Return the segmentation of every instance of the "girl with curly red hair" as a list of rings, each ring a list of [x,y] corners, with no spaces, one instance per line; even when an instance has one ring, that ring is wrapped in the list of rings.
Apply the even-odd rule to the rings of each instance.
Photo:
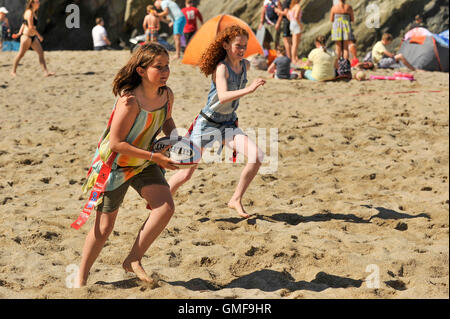
[[[241,175],[239,182],[233,195],[228,203],[229,207],[235,209],[241,217],[248,218],[249,216],[245,211],[241,203],[242,197],[261,166],[264,154],[254,142],[238,128],[236,111],[239,105],[239,98],[252,93],[259,87],[265,84],[265,80],[258,78],[254,80],[252,84],[246,87],[247,79],[247,72],[250,67],[250,63],[244,57],[247,47],[249,36],[248,32],[240,26],[232,25],[221,32],[217,35],[214,42],[206,49],[201,58],[200,69],[207,77],[211,75],[212,81],[206,106],[202,110],[194,122],[190,132],[192,141],[202,149],[211,148],[216,141],[245,156],[248,161]],[[172,194],[183,184],[189,180],[197,167],[178,171],[169,181]]]

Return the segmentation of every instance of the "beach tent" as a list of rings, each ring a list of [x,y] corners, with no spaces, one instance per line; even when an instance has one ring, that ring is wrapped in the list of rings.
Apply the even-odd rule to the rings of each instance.
[[[435,34],[433,35],[436,40],[442,45],[448,47],[449,47],[449,29],[438,34]]]
[[[201,57],[206,48],[211,44],[218,32],[222,31],[228,26],[236,24],[246,29],[249,34],[249,39],[245,57],[247,57],[258,53],[262,55],[263,53],[263,49],[256,38],[255,34],[248,25],[242,20],[236,17],[229,15],[219,15],[209,20],[198,30],[190,41],[185,50],[182,62],[184,64],[198,65]]]
[[[418,69],[430,71],[434,71],[449,72],[449,48],[443,45],[435,39],[431,33],[428,35],[413,35],[408,38],[403,40],[399,53],[402,53],[406,60],[413,66]]]

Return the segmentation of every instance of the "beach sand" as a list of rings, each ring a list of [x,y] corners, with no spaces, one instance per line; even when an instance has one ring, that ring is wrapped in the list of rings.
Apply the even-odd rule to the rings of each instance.
[[[80,231],[69,227],[78,216],[87,200],[81,189],[99,138],[107,122],[115,100],[110,89],[113,77],[130,56],[128,51],[106,52],[45,52],[49,69],[57,73],[55,77],[43,78],[36,54],[29,52],[22,61],[16,79],[9,76],[14,53],[1,53],[0,62],[0,298],[449,298],[449,73],[414,72],[417,81],[380,81],[321,83],[269,79],[264,71],[251,70],[249,81],[258,76],[267,77],[266,85],[241,100],[238,112],[240,127],[277,140],[278,153],[266,146],[266,158],[279,161],[263,164],[264,174],[257,174],[243,202],[253,217],[244,221],[226,205],[236,186],[243,163],[202,163],[193,178],[181,188],[175,198],[176,212],[168,226],[150,248],[142,261],[144,268],[161,276],[161,287],[153,289],[124,273],[121,265],[149,212],[145,203],[133,189],[128,192],[109,240],[92,268],[87,287],[70,289],[86,234],[93,225],[94,215]],[[175,93],[174,118],[177,126],[187,129],[206,101],[210,83],[197,68],[173,62],[169,85]],[[366,74],[389,74],[393,71],[371,71]]]

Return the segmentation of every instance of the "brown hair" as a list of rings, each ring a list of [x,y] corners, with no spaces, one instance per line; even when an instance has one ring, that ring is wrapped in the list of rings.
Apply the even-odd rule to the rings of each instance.
[[[236,37],[241,36],[250,37],[247,31],[241,27],[237,25],[233,25],[228,27],[219,33],[216,37],[213,43],[212,42],[202,55],[199,67],[201,72],[208,76],[213,74],[219,62],[226,58],[227,52],[223,47],[223,43],[229,43],[233,41]]]
[[[153,42],[142,45],[135,51],[127,63],[117,74],[113,82],[113,92],[115,96],[122,96],[130,93],[141,84],[142,80],[141,76],[136,71],[137,67],[141,67],[145,69],[151,65],[157,56],[164,55],[169,56],[168,51],[161,45]],[[158,94],[162,95],[167,87],[159,87]]]
[[[279,45],[278,47],[277,45],[277,50],[280,54],[285,55],[286,55],[286,49],[283,45]]]
[[[31,9],[32,9],[32,5],[34,4],[34,0],[27,0],[25,8],[25,11]]]
[[[97,18],[96,18],[95,22],[96,20],[96,24],[99,24],[104,21],[103,18],[99,17]]]
[[[322,35],[318,36],[317,36],[315,40],[317,42],[321,45],[324,52],[326,52],[326,43],[325,45],[326,40],[324,36]]]
[[[393,40],[393,36],[392,35],[388,33],[384,33],[382,37],[382,40],[387,41],[391,41]]]
[[[147,13],[151,13],[151,11],[155,10],[155,9],[154,5],[148,5],[146,8]]]

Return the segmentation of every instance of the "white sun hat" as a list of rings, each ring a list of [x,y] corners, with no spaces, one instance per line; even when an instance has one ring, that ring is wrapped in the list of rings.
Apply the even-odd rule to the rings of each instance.
[[[4,7],[0,7],[0,12],[6,14],[8,14],[8,10]]]

